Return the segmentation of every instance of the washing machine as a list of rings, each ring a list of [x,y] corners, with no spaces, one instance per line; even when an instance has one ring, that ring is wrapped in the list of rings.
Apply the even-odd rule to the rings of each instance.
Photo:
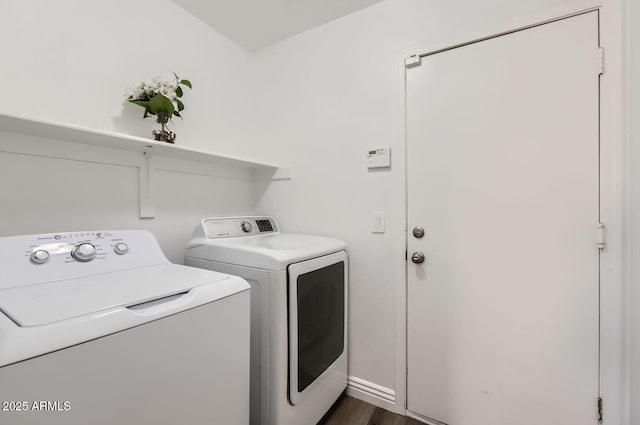
[[[193,238],[185,249],[185,264],[239,276],[248,281],[251,286],[251,406],[250,421],[251,425],[315,425],[347,387],[347,334],[348,258],[345,243],[335,239],[312,235],[281,233],[275,220],[271,217],[205,218],[195,229]]]
[[[0,238],[0,424],[11,425],[214,424],[245,425],[249,423],[249,369],[250,294],[247,282],[236,276],[173,264],[166,259],[154,237],[146,231],[86,231]]]

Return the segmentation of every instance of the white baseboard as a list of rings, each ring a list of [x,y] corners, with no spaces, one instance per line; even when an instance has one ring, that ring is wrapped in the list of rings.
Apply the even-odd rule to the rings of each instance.
[[[421,415],[407,410],[406,415],[407,416],[420,422],[422,422],[428,425],[448,425],[446,424],[438,421]]]
[[[394,390],[375,384],[359,378],[350,376],[347,381],[347,394],[355,398],[362,400],[375,406],[396,413],[404,415],[405,411],[404,406],[397,406],[396,401],[396,395]]]

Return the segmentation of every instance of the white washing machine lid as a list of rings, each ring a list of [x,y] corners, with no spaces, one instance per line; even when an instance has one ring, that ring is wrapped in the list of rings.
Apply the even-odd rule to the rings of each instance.
[[[0,308],[5,314],[0,314],[0,367],[116,333],[153,321],[232,296],[248,296],[249,284],[239,277],[173,264],[167,264],[132,270],[109,273],[81,278],[69,279],[0,291]]]
[[[102,312],[121,307],[125,308],[170,296],[187,292],[196,287],[229,279],[229,275],[173,264],[164,264],[135,269],[42,283],[0,290],[0,310],[20,327],[40,326],[70,319]],[[230,295],[228,287],[217,295],[221,297]],[[247,288],[240,286],[235,291]],[[87,321],[87,326],[92,326],[91,321]]]
[[[346,250],[346,243],[336,239],[313,235],[286,233],[269,234],[221,239],[201,239],[192,241],[185,252],[185,257],[195,258],[275,271],[284,270],[290,264],[329,254],[337,251]]]

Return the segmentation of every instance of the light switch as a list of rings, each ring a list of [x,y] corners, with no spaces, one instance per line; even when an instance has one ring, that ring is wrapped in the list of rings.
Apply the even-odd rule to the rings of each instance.
[[[372,233],[385,233],[385,213],[383,212],[373,212],[372,215]]]

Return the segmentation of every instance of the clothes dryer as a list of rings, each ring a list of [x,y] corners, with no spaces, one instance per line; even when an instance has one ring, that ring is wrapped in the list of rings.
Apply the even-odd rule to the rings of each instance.
[[[317,423],[345,389],[347,384],[347,341],[348,259],[345,243],[335,239],[312,235],[281,233],[275,220],[269,217],[206,218],[196,227],[193,238],[185,250],[185,264],[239,276],[248,281],[251,286],[251,425],[311,425]]]

